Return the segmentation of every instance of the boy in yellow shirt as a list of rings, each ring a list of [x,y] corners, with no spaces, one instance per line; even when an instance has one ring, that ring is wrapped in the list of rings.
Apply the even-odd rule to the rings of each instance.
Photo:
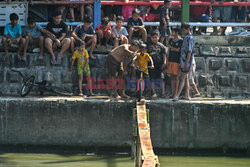
[[[77,59],[77,65],[79,81],[78,83],[79,85],[79,96],[82,96],[86,97],[86,95],[83,95],[82,88],[83,75],[86,76],[87,80],[87,82],[91,82],[91,79],[87,79],[90,77],[89,58],[89,56],[88,52],[85,48],[85,42],[82,41],[81,40],[77,50],[74,53],[72,57],[72,61],[70,69],[71,70],[67,73],[71,75],[72,73],[73,66],[76,59]],[[90,95],[93,95],[92,88],[90,85]],[[88,83],[86,84],[92,85],[92,83]]]
[[[139,50],[135,57],[133,59],[132,65],[136,68],[134,69],[138,68],[138,70],[135,70],[134,73],[135,75],[135,72],[138,79],[140,76],[140,71],[143,71],[143,79],[147,79],[148,80],[150,79],[149,76],[148,68],[154,69],[154,64],[152,59],[150,55],[147,53],[146,52],[147,45],[146,44],[142,44],[139,46]],[[149,85],[149,96],[151,99],[151,85]],[[151,66],[149,68],[148,66],[148,62],[151,62]],[[144,82],[146,83],[145,80]]]

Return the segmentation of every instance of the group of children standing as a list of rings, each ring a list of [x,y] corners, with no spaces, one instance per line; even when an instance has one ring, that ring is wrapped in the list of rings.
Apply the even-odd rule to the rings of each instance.
[[[145,87],[149,88],[148,89],[149,97],[153,98],[157,97],[155,86],[160,79],[161,97],[165,97],[164,80],[164,76],[166,73],[171,75],[171,85],[172,91],[169,97],[175,101],[179,99],[182,91],[185,85],[185,93],[183,97],[184,99],[189,100],[190,99],[189,92],[189,83],[190,83],[195,92],[195,96],[201,96],[195,84],[194,79],[195,64],[194,55],[194,40],[191,34],[189,24],[183,23],[180,28],[176,27],[172,29],[172,36],[169,41],[168,50],[160,41],[160,34],[158,30],[154,30],[151,35],[150,40],[147,45],[142,42],[134,41],[130,44],[125,44],[115,48],[111,51],[107,58],[107,68],[113,79],[125,79],[124,72],[126,72],[128,63],[132,61],[132,65],[134,68],[134,74],[139,80],[138,72],[144,71],[143,78],[146,80],[151,80],[150,85]],[[116,98],[120,98],[116,88],[114,88],[114,94]],[[125,94],[125,90],[122,90],[121,97],[125,98],[129,97]],[[181,29],[184,36],[185,36],[183,40],[180,36]]]

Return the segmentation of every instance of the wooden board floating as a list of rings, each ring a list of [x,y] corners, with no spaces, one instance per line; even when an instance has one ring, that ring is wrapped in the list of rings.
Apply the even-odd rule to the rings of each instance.
[[[149,124],[147,121],[146,103],[143,99],[139,102],[137,102],[137,119],[139,136],[141,147],[143,157],[143,162],[142,167],[154,167],[157,165],[159,165],[158,157],[154,154],[153,148],[150,135],[150,129]]]

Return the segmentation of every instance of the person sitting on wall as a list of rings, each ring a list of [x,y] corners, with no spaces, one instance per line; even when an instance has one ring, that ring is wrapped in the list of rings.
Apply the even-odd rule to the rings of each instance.
[[[54,64],[61,64],[62,60],[62,56],[65,51],[70,47],[70,39],[68,38],[66,38],[67,30],[67,26],[62,20],[62,16],[60,11],[55,11],[53,15],[53,20],[47,24],[46,29],[48,31],[53,35],[46,36],[45,42],[45,46],[46,48],[49,52],[51,56],[51,63]],[[57,49],[58,48],[62,48],[57,56],[57,59],[56,57],[53,50]]]
[[[108,47],[108,43],[109,43],[112,36],[112,30],[111,26],[109,22],[109,18],[107,17],[103,18],[101,21],[101,26],[100,24],[97,28],[96,26],[97,42],[98,45],[103,45],[107,47]]]
[[[140,16],[140,10],[138,9],[134,9],[132,13],[132,18],[131,16],[128,20],[128,27],[127,25],[128,29],[129,37],[129,42],[131,42],[133,34],[135,36],[142,36],[143,43],[144,42],[148,41],[147,40],[147,32],[145,28],[145,26],[141,17]]]
[[[28,46],[32,46],[36,45],[40,47],[40,57],[43,57],[44,51],[44,36],[43,38],[42,33],[47,34],[45,35],[53,37],[53,34],[48,31],[44,28],[43,28],[39,25],[37,25],[35,21],[32,17],[28,17],[27,21],[28,23],[28,24],[25,28],[23,32],[23,34],[25,38],[24,54],[23,55],[24,58],[23,58],[26,62],[26,57]]]
[[[19,17],[18,16],[16,13],[12,13],[11,15],[10,13],[10,20],[11,22],[5,25],[4,31],[3,44],[5,52],[3,59],[3,61],[7,61],[6,60],[8,56],[8,46],[14,44],[20,46],[18,47],[17,56],[20,61],[21,60],[21,56],[20,55],[21,49],[23,49],[25,43],[25,39],[21,37],[22,33],[22,32],[20,24],[18,24]]]
[[[121,44],[128,44],[128,37],[127,39],[128,34],[127,30],[124,26],[123,28],[124,20],[123,16],[118,16],[116,19],[116,25],[117,26],[113,27],[112,37],[113,35],[114,41],[114,47],[116,47]]]
[[[74,47],[78,42],[83,41],[87,44],[85,45],[91,45],[91,49],[90,47],[89,54],[90,58],[95,59],[97,58],[93,56],[93,51],[96,45],[96,43],[97,41],[95,32],[92,26],[91,25],[92,19],[90,17],[86,17],[83,24],[77,26],[72,33],[71,42],[71,50],[73,54],[74,52]]]

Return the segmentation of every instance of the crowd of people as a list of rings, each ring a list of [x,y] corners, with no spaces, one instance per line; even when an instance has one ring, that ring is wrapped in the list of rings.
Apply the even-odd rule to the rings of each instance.
[[[176,27],[170,28],[169,23],[171,19],[170,12],[171,0],[164,0],[164,6],[155,5],[149,6],[104,6],[102,9],[102,17],[101,24],[95,30],[92,25],[93,12],[91,5],[85,6],[70,6],[70,15],[75,21],[74,8],[80,8],[80,20],[84,23],[77,26],[69,36],[68,26],[64,22],[62,7],[53,12],[52,17],[46,27],[42,27],[38,25],[33,17],[29,16],[27,20],[28,25],[23,30],[18,23],[19,17],[15,12],[10,15],[10,22],[5,26],[4,35],[2,42],[5,50],[3,61],[6,61],[8,54],[8,48],[10,44],[15,44],[19,45],[17,53],[17,56],[20,61],[27,61],[26,55],[29,46],[39,46],[40,50],[40,57],[44,56],[44,46],[50,54],[51,64],[61,64],[63,60],[63,54],[69,49],[72,53],[72,63],[68,74],[71,74],[74,63],[76,59],[79,78],[79,95],[83,96],[82,86],[83,76],[90,77],[89,58],[96,59],[93,53],[95,47],[101,45],[108,47],[114,46],[107,58],[107,68],[109,72],[114,79],[120,78],[124,79],[124,73],[127,69],[127,65],[132,62],[134,67],[144,71],[144,78],[155,81],[160,80],[161,97],[165,97],[164,81],[163,78],[166,73],[170,75],[172,92],[169,97],[178,100],[185,85],[185,90],[184,99],[190,99],[189,90],[189,83],[193,89],[197,98],[200,94],[194,81],[195,72],[194,47],[194,42],[189,24],[183,23],[181,27]],[[214,7],[213,16],[214,21],[221,17],[223,21],[228,21],[230,18],[234,20],[238,19],[244,22],[243,12],[239,12],[244,8],[239,8],[230,16],[232,7]],[[191,6],[190,20],[195,21],[209,21],[210,7],[206,6]],[[160,21],[159,29],[150,30],[150,38],[148,38],[148,31],[144,25],[144,21]],[[157,97],[156,89],[156,82],[152,82],[151,86],[148,87],[150,98]],[[114,85],[114,94],[117,99],[121,97],[128,98],[124,91],[119,95]],[[115,18],[116,25],[113,28],[110,23]],[[225,28],[221,28],[221,33],[225,34]],[[215,26],[213,34],[217,34],[217,29]],[[133,40],[135,36],[141,40],[139,41]],[[90,45],[89,53],[85,48]],[[127,21],[127,27],[124,27],[124,21]],[[201,28],[198,33],[206,31]],[[135,70],[133,75],[139,77]],[[55,54],[55,50],[59,50],[58,55]],[[90,88],[90,94],[93,95],[92,88]],[[91,80],[87,79],[88,82],[91,86]],[[183,34],[184,39],[180,38],[181,34]],[[163,44],[168,43],[168,48],[169,49]],[[83,12],[86,8],[89,12]],[[23,50],[23,56],[20,55]]]

